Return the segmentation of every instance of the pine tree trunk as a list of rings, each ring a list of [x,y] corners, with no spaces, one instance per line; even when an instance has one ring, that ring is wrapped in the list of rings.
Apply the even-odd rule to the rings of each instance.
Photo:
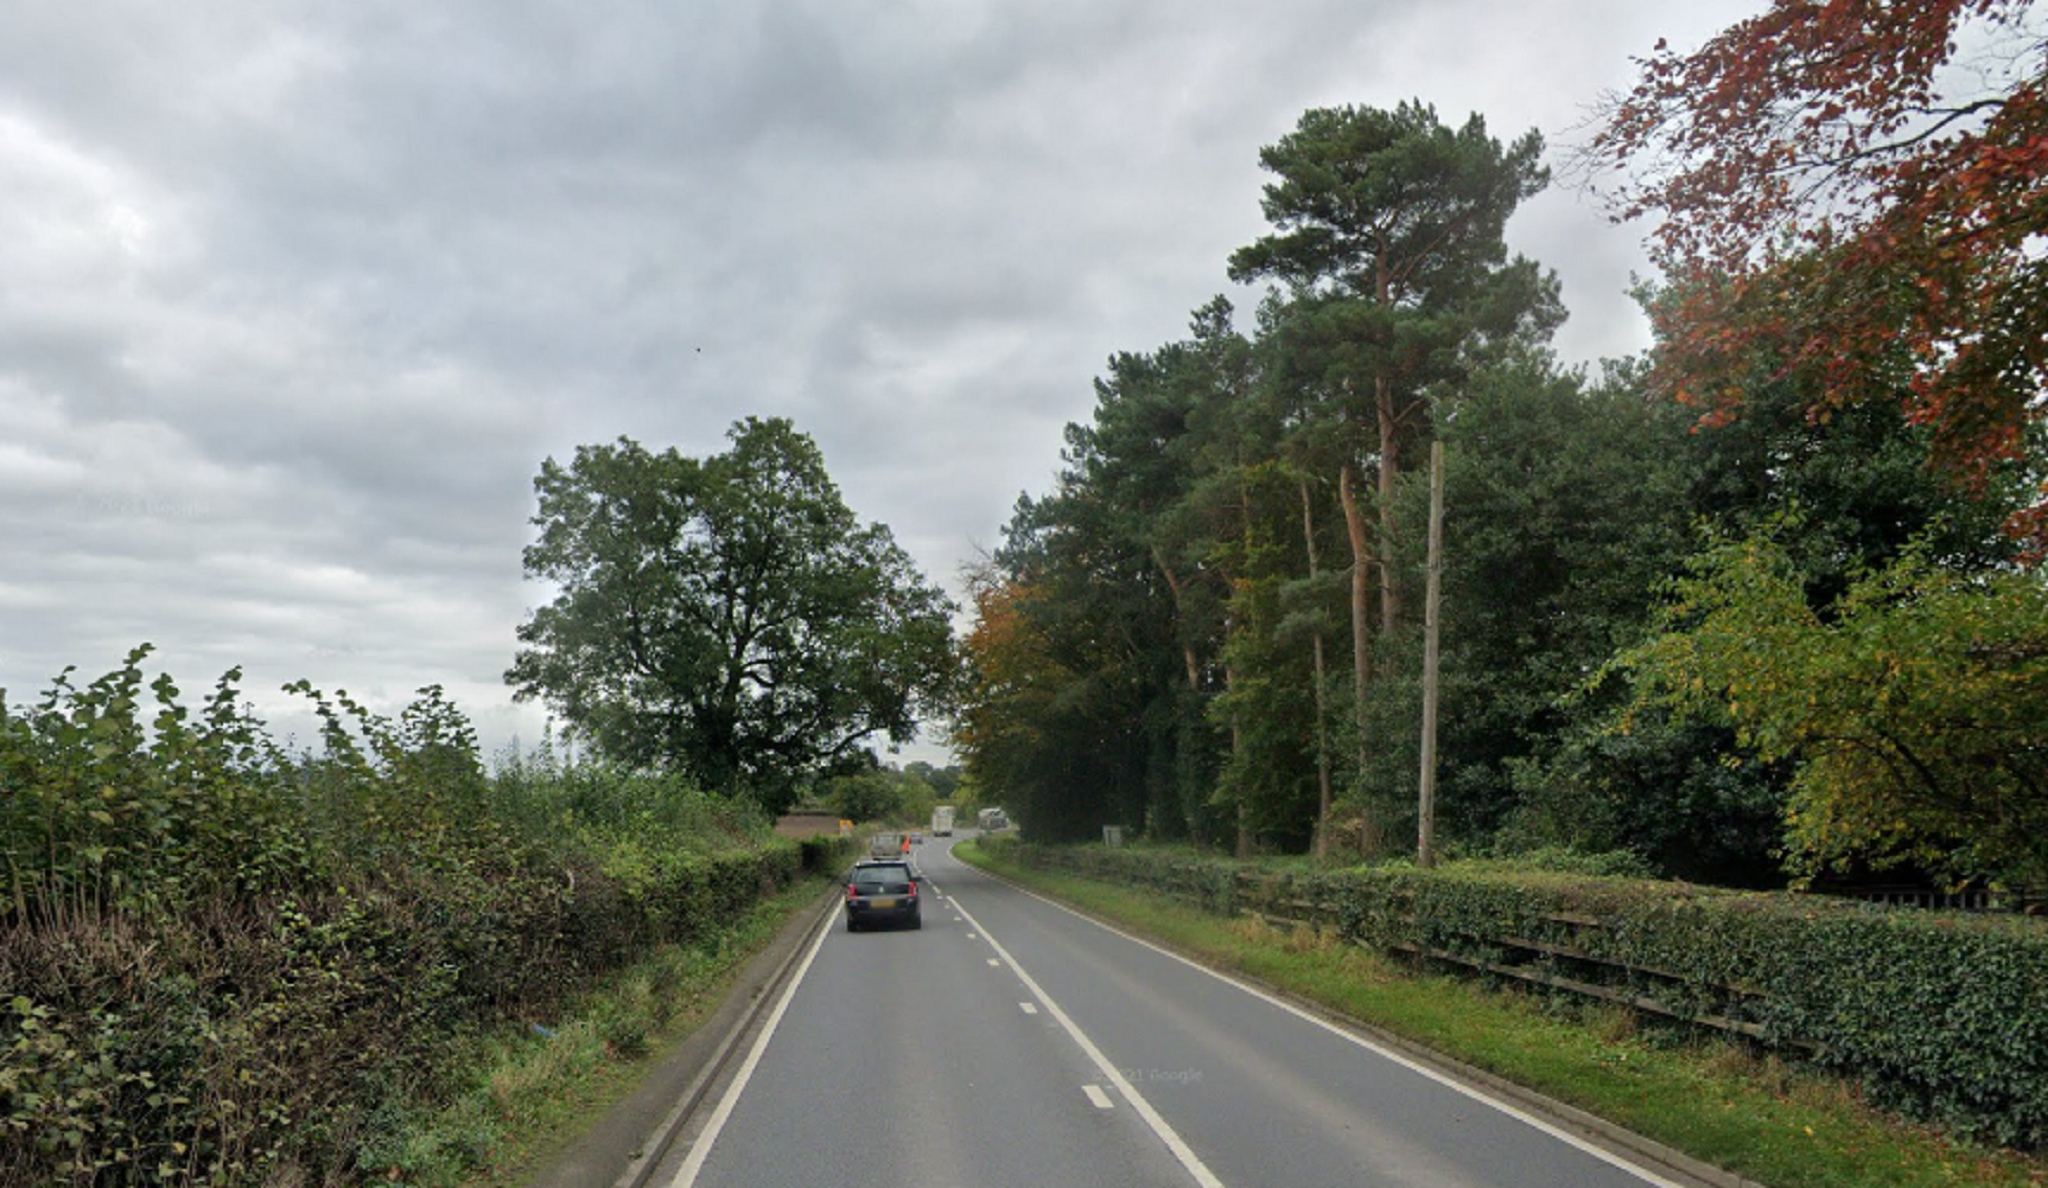
[[[1358,726],[1357,771],[1364,771],[1368,752],[1366,732],[1367,718],[1366,695],[1371,676],[1369,607],[1371,555],[1364,520],[1354,491],[1354,467],[1348,460],[1339,471],[1339,491],[1352,555],[1351,608],[1354,674],[1354,707]]]
[[[1253,538],[1249,497],[1244,468],[1241,461],[1237,468],[1241,532],[1244,549],[1243,580],[1248,586],[1252,579],[1251,565]],[[1241,860],[1251,857],[1253,848],[1250,827],[1249,801],[1240,785],[1238,801],[1236,855]],[[1232,760],[1242,771],[1241,756],[1242,739],[1236,712],[1232,713]],[[1243,629],[1243,624],[1237,621],[1239,612],[1233,608],[1230,621],[1231,635]],[[1234,685],[1235,669],[1227,668],[1227,678]]]
[[[1379,437],[1378,500],[1381,560],[1380,580],[1381,598],[1381,630],[1391,637],[1398,629],[1403,617],[1403,600],[1396,553],[1398,534],[1394,495],[1400,471],[1399,419],[1394,404],[1394,395],[1385,378],[1375,378],[1375,391]]]
[[[1154,545],[1153,558],[1169,588],[1174,604],[1176,617],[1185,632],[1187,619],[1183,601],[1183,589],[1182,585],[1158,548]],[[1191,692],[1200,693],[1199,665],[1194,646],[1183,637],[1182,648],[1186,679]]]
[[[1319,785],[1319,809],[1313,843],[1313,853],[1318,858],[1326,857],[1332,798],[1332,777],[1327,735],[1326,686],[1326,666],[1323,635],[1319,625],[1312,633],[1315,722],[1315,740]],[[1319,574],[1319,554],[1315,540],[1311,496],[1307,477],[1303,474],[1299,480],[1302,508],[1302,522],[1312,597]]]

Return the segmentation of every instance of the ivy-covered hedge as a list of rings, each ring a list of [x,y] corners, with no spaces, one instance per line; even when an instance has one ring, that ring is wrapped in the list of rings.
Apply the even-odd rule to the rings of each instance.
[[[2028,918],[1965,916],[1880,908],[1801,895],[1727,892],[1681,884],[1471,868],[1359,870],[1329,873],[1282,870],[1167,851],[1021,845],[1015,851],[1022,862],[1150,888],[1214,912],[1249,912],[1335,927],[1347,940],[1464,970],[1606,999],[1748,1037],[1861,1080],[1873,1100],[1988,1140],[2026,1148],[2048,1147],[2048,923]]]
[[[378,1111],[433,1091],[452,1036],[509,1019],[548,1020],[567,995],[665,941],[686,941],[742,914],[763,894],[797,878],[802,860],[797,844],[778,838],[759,847],[677,863],[658,880],[630,889],[592,869],[570,883],[561,872],[497,870],[455,880],[406,873],[350,887],[253,903],[208,902],[179,915],[154,917],[88,904],[0,927],[0,1182],[29,1184],[222,1183],[350,1179],[357,1150],[374,1138]]]

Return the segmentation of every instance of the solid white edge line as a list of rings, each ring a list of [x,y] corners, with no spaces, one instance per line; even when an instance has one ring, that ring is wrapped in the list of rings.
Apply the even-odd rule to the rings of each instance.
[[[1119,1093],[1202,1188],[1224,1188],[1223,1183],[1192,1150],[1181,1137],[1118,1070],[1054,1000],[1031,977],[1014,957],[965,908],[960,907],[988,943],[1095,1065],[1107,1081],[1115,1085]]]
[[[1103,1110],[1113,1109],[1113,1103],[1104,1091],[1097,1085],[1091,1083],[1082,1085],[1083,1091],[1097,1108]]]
[[[702,1132],[695,1138],[680,1170],[670,1182],[670,1188],[691,1188],[723,1127],[731,1115],[796,992],[839,917],[839,912],[827,912],[809,952],[787,985],[744,1061]]]
[[[1474,1086],[1446,1074],[1257,987],[1022,886],[1004,881],[1010,888],[1104,930],[1174,960],[1262,1000],[1380,1056],[1413,1071],[1591,1155],[1658,1188],[1689,1188],[1661,1175]]]

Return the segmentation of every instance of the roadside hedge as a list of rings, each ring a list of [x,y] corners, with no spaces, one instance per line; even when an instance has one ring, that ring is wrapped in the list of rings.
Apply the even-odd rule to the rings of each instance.
[[[1612,1002],[1741,1037],[1860,1080],[1871,1100],[1974,1137],[2022,1148],[2048,1147],[2048,926],[2039,920],[1889,909],[1798,894],[1734,892],[1680,884],[1469,867],[1297,871],[1144,848],[1018,845],[1019,862],[1147,888],[1218,914],[1250,913],[1334,928],[1347,940],[1455,970]]]
[[[802,860],[797,844],[777,838],[757,848],[677,862],[657,881],[629,890],[599,871],[495,870],[455,879],[402,871],[349,886],[256,902],[209,901],[172,917],[84,903],[0,925],[0,1184],[158,1184],[356,1181],[356,1153],[374,1141],[379,1112],[435,1092],[452,1037],[509,1020],[549,1020],[568,996],[660,943],[698,940],[799,876]]]
[[[454,1083],[456,1041],[502,1028],[544,1026],[577,994],[662,944],[702,942],[806,871],[836,865],[832,849],[771,837],[760,814],[660,775],[540,761],[486,774],[466,720],[433,688],[394,722],[308,690],[327,726],[319,756],[286,756],[244,711],[231,672],[194,715],[167,676],[145,684],[139,648],[123,667],[81,688],[63,677],[41,702],[19,708],[0,697],[0,1185],[341,1184],[380,1178],[390,1169],[369,1165],[408,1112],[432,1103]]]

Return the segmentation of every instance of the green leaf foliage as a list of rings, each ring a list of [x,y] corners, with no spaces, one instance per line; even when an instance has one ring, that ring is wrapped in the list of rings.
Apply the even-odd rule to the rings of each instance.
[[[896,816],[904,801],[904,791],[900,783],[879,770],[835,778],[829,785],[830,802],[844,818],[856,822],[882,821]]]
[[[38,704],[15,710],[0,695],[0,854],[14,911],[22,912],[31,899],[84,897],[137,909],[173,910],[196,898],[218,893],[257,894],[296,884],[317,858],[295,826],[296,795],[275,747],[239,702],[239,669],[225,673],[196,717],[179,701],[180,691],[167,675],[144,684],[148,644],[133,650],[120,668],[79,688],[63,673]]]
[[[1529,303],[1487,288],[1507,276],[1535,288],[1535,265],[1519,258],[1510,268],[1500,230],[1517,206],[1549,182],[1539,162],[1543,141],[1533,130],[1504,149],[1476,113],[1460,128],[1445,127],[1426,103],[1405,102],[1392,109],[1345,107],[1310,109],[1300,117],[1296,129],[1259,153],[1262,167],[1279,178],[1265,188],[1261,209],[1277,231],[1234,253],[1229,264],[1234,279],[1272,276],[1298,288],[1326,284],[1336,291],[1373,298],[1370,316],[1387,320],[1384,338],[1391,344],[1396,324],[1421,326],[1432,316],[1460,309],[1467,317],[1499,312],[1522,317],[1555,302]],[[1444,344],[1454,347],[1461,331]]]
[[[525,551],[526,572],[562,591],[518,629],[522,646],[506,676],[519,698],[543,700],[611,757],[630,765],[670,767],[710,790],[752,797],[774,812],[787,808],[809,776],[859,761],[868,740],[911,741],[921,716],[947,707],[954,673],[948,599],[920,576],[884,525],[862,525],[844,505],[815,445],[785,420],[748,418],[732,426],[729,451],[700,460],[632,443],[581,447],[568,467],[548,459],[537,478],[539,539]]]
[[[1639,679],[1643,701],[1729,724],[1762,758],[1793,763],[1788,839],[1800,869],[1809,874],[1862,862],[1877,868],[1910,863],[1955,880],[1998,879],[2037,885],[2048,878],[2048,638],[2048,589],[2036,574],[2002,570],[1967,573],[1938,567],[1919,548],[1851,581],[1830,605],[1814,608],[1786,549],[1762,533],[1714,542],[1676,586],[1666,632],[1622,657]]]
[[[769,839],[764,817],[673,778],[558,762],[551,746],[486,773],[467,719],[433,687],[392,720],[298,682],[324,720],[322,753],[288,756],[237,703],[234,671],[194,715],[168,676],[145,681],[141,647],[120,668],[79,688],[66,676],[26,711],[0,700],[0,851],[8,881],[0,906],[0,1184],[236,1184],[367,1182],[388,1170],[360,1163],[385,1148],[389,1121],[450,1088],[449,1048],[456,1038],[548,1017],[593,980],[661,945],[703,938],[803,870],[836,868],[842,853]]]

